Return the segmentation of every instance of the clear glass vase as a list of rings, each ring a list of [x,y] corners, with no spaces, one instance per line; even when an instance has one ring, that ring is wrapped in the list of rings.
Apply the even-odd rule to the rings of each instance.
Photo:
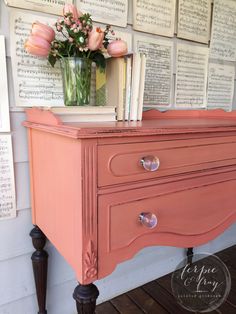
[[[89,105],[90,101],[90,95],[91,75],[91,71],[92,61],[86,58],[69,57],[65,57],[60,59],[61,65],[61,69],[63,84],[64,100],[65,106],[78,106]]]

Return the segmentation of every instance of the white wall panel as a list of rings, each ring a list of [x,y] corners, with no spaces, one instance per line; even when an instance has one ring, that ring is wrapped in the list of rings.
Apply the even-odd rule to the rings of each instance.
[[[32,296],[23,298],[19,300],[10,302],[6,304],[0,305],[0,314],[32,314],[37,313],[36,310],[37,301],[36,299],[36,295],[34,295]]]
[[[0,12],[0,25],[1,29],[0,29],[2,36],[3,34],[6,38],[6,53],[8,57],[10,54],[10,48],[9,31],[9,15],[10,9],[5,5],[3,0],[1,1]]]
[[[14,164],[15,176],[16,188],[17,208],[18,210],[31,208],[30,207],[30,190],[29,171],[28,162],[24,162],[20,163],[16,163]]]
[[[25,113],[21,112],[11,112],[10,116],[11,120],[12,142],[13,140],[13,151],[14,161],[15,163],[20,162],[27,162],[28,160],[28,151],[27,136],[27,132],[26,128],[22,125],[22,123],[25,119]]]
[[[0,305],[21,299],[34,293],[34,288],[32,284],[33,280],[33,275],[31,267],[31,263],[30,254],[27,259],[25,254],[22,256],[5,261],[0,261],[0,283],[1,281],[0,288]]]
[[[30,236],[29,238],[29,233],[32,228],[31,217],[31,213],[29,209],[27,210],[22,210],[17,212],[17,217],[14,219],[0,221],[0,237],[1,241],[0,248],[0,261],[6,260],[32,252],[32,246]],[[1,267],[0,272],[1,274]]]
[[[75,302],[73,302],[71,296],[73,292],[76,281],[68,281],[59,286],[57,286],[53,289],[49,289],[48,298],[48,305],[47,303],[48,314],[77,314],[75,306]],[[33,314],[37,313],[37,306],[36,295],[35,294],[12,302],[11,303],[0,306],[0,314]]]
[[[7,57],[7,64],[8,80],[9,97],[9,102],[10,110],[11,112],[12,108],[16,108],[15,105],[15,97],[14,93],[13,78],[12,67],[11,62],[11,58],[9,57]],[[21,107],[21,111],[23,112],[23,110]]]
[[[30,253],[6,260],[0,262],[0,306],[4,304],[13,302],[32,295],[35,293],[35,290],[33,274],[31,262],[31,251]],[[47,245],[47,251],[49,255],[49,262],[48,267],[49,271],[48,278],[48,292],[53,291],[56,287],[61,285],[66,282],[73,281],[73,289],[74,289],[76,285],[75,275],[72,269],[64,259],[56,250],[52,245]],[[72,295],[73,290],[72,290],[70,297],[71,301],[73,304]],[[49,295],[48,300],[49,304],[51,301]],[[33,247],[32,250],[33,253]]]
[[[133,13],[132,15],[133,9],[133,0],[128,0],[128,5],[129,3],[128,10],[128,24],[131,24],[132,26],[133,22]]]

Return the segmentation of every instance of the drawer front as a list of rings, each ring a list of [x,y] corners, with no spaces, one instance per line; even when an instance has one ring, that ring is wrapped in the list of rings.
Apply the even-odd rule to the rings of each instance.
[[[102,145],[98,147],[98,183],[99,187],[130,182],[155,178],[200,170],[208,169],[221,166],[236,164],[236,137],[221,137],[219,138],[213,138],[186,140],[160,142],[134,143],[118,145]],[[147,160],[154,157],[160,161],[159,168],[154,171],[146,170],[141,161],[146,158]]]
[[[225,230],[236,218],[236,201],[235,197],[236,185],[236,173],[234,173],[235,180],[210,184],[205,177],[205,182],[201,182],[201,186],[193,186],[180,191],[174,190],[174,183],[168,184],[164,187],[155,186],[151,188],[138,189],[128,192],[123,192],[99,196],[98,220],[99,228],[99,260],[102,266],[100,273],[101,277],[112,271],[116,263],[129,258],[133,256],[137,251],[146,246],[155,245],[167,245],[183,247],[193,247],[209,241]],[[144,225],[140,220],[140,213],[151,213],[157,217],[157,225],[151,229]]]

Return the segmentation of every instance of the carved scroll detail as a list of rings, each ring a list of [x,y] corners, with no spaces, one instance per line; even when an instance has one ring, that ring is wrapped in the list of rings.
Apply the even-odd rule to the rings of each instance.
[[[97,274],[97,255],[95,251],[94,250],[94,246],[92,241],[90,240],[88,243],[87,252],[86,250],[85,256],[84,263],[85,268],[84,269],[85,279],[90,279],[96,276]]]

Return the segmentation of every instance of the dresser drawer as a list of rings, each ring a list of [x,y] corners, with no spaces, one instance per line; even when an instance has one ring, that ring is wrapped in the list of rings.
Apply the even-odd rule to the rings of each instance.
[[[236,164],[236,137],[221,137],[217,138],[194,139],[160,142],[135,143],[112,145],[102,145],[98,147],[98,183],[99,187],[116,184],[149,179],[183,173],[212,168],[220,166]],[[152,171],[147,170],[142,162],[146,157],[146,161],[153,159],[152,165],[159,169]],[[147,161],[146,166],[149,166]]]
[[[111,195],[107,195],[99,196],[98,218],[99,258],[104,268],[100,269],[100,274],[104,276],[108,268],[111,267],[112,262],[116,263],[131,257],[143,247],[153,245],[168,245],[182,247],[186,247],[197,246],[210,240],[219,234],[235,220],[236,216],[236,207],[234,199],[236,188],[236,173],[227,174],[235,179],[222,182],[210,183],[211,178],[201,179],[201,186],[197,186],[200,181],[196,181],[186,182],[185,191],[182,186],[178,187],[174,183],[146,188],[133,190],[128,193],[126,192],[115,193]],[[153,229],[149,228],[140,221],[140,214],[145,214],[150,213],[156,216],[157,224]],[[107,265],[106,261],[110,261]]]

